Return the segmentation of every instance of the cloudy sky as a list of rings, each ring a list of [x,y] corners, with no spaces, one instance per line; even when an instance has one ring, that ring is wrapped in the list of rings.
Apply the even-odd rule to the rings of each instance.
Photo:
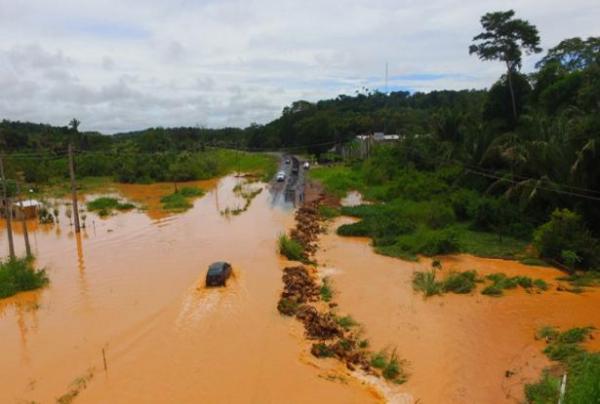
[[[83,130],[98,130],[109,133],[155,126],[246,126],[253,122],[265,123],[278,116],[284,106],[298,99],[315,100],[353,93],[361,88],[384,89],[385,63],[389,64],[389,89],[420,91],[487,87],[502,73],[501,63],[481,62],[467,50],[473,36],[480,32],[479,17],[486,12],[514,8],[519,16],[538,26],[545,50],[568,36],[600,36],[600,0],[530,0],[508,1],[466,0],[355,0],[351,1],[299,0],[0,0],[0,118],[65,125],[73,116],[81,120]],[[527,59],[523,69],[530,70],[539,55]]]

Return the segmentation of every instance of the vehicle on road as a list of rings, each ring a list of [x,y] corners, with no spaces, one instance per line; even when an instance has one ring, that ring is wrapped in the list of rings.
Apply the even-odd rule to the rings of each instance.
[[[308,161],[305,161],[303,165],[303,167],[305,170],[310,168],[310,165]]]
[[[226,281],[230,276],[232,272],[232,268],[230,264],[226,262],[215,262],[210,265],[206,277],[206,287],[215,286],[226,286]]]
[[[288,164],[290,164],[290,159],[286,159],[285,162],[286,166]]]
[[[286,175],[284,171],[279,171],[276,176],[276,178],[277,182],[281,182],[285,181]]]

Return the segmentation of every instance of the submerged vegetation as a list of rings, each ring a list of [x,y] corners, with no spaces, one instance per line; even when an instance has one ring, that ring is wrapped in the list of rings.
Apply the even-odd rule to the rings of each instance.
[[[86,206],[89,211],[95,211],[102,217],[110,215],[114,209],[115,210],[124,211],[134,209],[135,205],[131,203],[122,202],[115,198],[109,197],[100,197],[88,202]]]
[[[184,187],[175,191],[171,194],[164,196],[160,199],[160,201],[164,210],[175,212],[182,212],[189,209],[193,206],[189,199],[197,197],[203,196],[205,192],[201,189],[196,187]]]
[[[44,269],[35,269],[33,265],[33,258],[17,258],[4,261],[0,261],[0,298],[4,298],[9,297],[19,292],[34,290],[45,286],[49,281]]]
[[[536,291],[544,291],[548,289],[547,283],[541,279],[535,279],[525,276],[519,276],[509,277],[502,273],[496,273],[488,275],[483,278],[479,277],[475,270],[448,273],[445,278],[438,280],[437,275],[439,265],[433,265],[429,271],[416,271],[413,275],[413,290],[422,292],[425,297],[446,293],[467,294],[473,292],[476,288],[478,283],[487,283],[481,291],[481,294],[491,296],[499,296],[503,295],[505,289],[515,289],[518,285],[529,292]]]

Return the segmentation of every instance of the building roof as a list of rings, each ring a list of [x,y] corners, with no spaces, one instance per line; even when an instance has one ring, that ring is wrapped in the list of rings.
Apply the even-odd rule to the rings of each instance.
[[[27,199],[29,200],[25,200],[16,203],[17,206],[26,208],[27,207],[36,207],[40,205],[40,202],[36,200],[32,199]]]

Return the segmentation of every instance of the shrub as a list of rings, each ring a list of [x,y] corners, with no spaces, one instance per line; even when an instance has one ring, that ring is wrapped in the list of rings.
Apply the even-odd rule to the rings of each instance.
[[[340,326],[346,330],[348,330],[353,327],[358,325],[358,324],[352,317],[348,315],[349,316],[337,317],[336,320],[337,322]]]
[[[322,282],[322,284],[320,288],[320,295],[322,300],[326,302],[328,302],[332,299],[333,295],[333,294],[328,278],[324,278]]]
[[[372,366],[378,369],[382,369],[386,367],[387,361],[387,356],[385,352],[381,351],[373,354],[370,362]]]
[[[332,357],[334,356],[334,352],[332,348],[326,344],[324,343],[316,343],[312,345],[311,350],[312,355],[319,358],[328,357]]]
[[[568,256],[576,255],[581,261],[581,266],[584,268],[594,267],[600,263],[600,246],[597,240],[593,238],[578,214],[565,209],[562,210],[558,209],[553,212],[549,221],[538,228],[535,233],[534,242],[542,257],[556,260],[567,265],[563,251],[569,251]]]
[[[118,199],[110,197],[101,197],[87,203],[87,209],[90,211],[96,211],[101,216],[107,216],[111,214],[112,210],[116,209],[122,211],[130,210],[135,208],[135,205],[130,203],[121,203]]]
[[[413,276],[412,285],[413,283],[413,289],[417,291],[422,291],[426,297],[431,296],[442,293],[442,286],[440,282],[436,281],[436,274],[435,270],[431,270],[426,272],[415,272]]]
[[[474,271],[466,271],[464,272],[456,272],[450,273],[442,283],[442,290],[445,292],[451,292],[459,294],[463,294],[470,293],[476,287],[477,273]]]
[[[189,201],[190,198],[196,197],[204,195],[204,191],[202,189],[194,187],[184,187],[168,195],[163,196],[160,200],[165,210],[176,212],[181,212],[186,210],[194,206]]]
[[[46,285],[49,281],[44,269],[39,270],[33,269],[33,260],[29,258],[21,258],[19,259],[11,259],[7,261],[0,261],[0,298],[5,298],[13,295],[19,292],[32,290],[40,288]]]
[[[304,249],[300,243],[284,234],[279,235],[278,243],[279,253],[283,255],[290,260],[297,261],[305,261],[305,254]]]
[[[336,231],[338,235],[342,236],[346,236],[365,237],[372,235],[370,229],[365,219],[355,223],[341,225]]]
[[[545,371],[540,381],[533,384],[525,384],[525,394],[527,403],[532,404],[540,404],[557,403],[559,398],[560,379],[553,377],[547,372]]]

